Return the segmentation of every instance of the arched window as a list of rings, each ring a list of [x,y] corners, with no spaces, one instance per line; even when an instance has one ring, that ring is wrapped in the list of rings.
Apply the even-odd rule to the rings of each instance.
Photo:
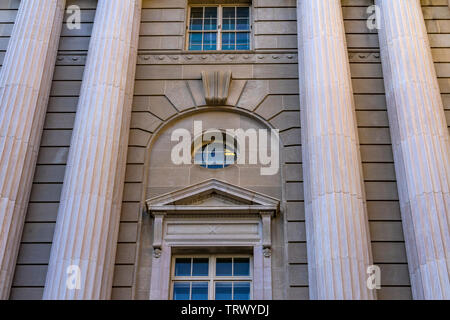
[[[197,164],[205,168],[212,169],[221,169],[233,164],[236,163],[237,157],[237,143],[235,138],[221,131],[208,131],[203,133],[202,137],[198,137],[194,143],[193,148],[193,152],[194,164]]]

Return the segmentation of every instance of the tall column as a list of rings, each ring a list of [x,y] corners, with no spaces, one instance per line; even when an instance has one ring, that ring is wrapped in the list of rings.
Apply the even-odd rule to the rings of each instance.
[[[298,0],[299,60],[300,77],[303,161],[308,259],[310,294],[311,299],[375,299],[375,293],[367,287],[367,268],[371,263],[371,253],[366,209],[352,88],[341,5],[339,0]]]
[[[0,76],[0,300],[8,298],[21,237],[40,141],[49,96],[64,12],[65,0],[29,0],[21,2],[7,50]]]
[[[377,0],[376,4],[381,8],[381,27],[379,31],[383,69],[388,107],[388,111],[401,208],[407,254],[414,299],[450,299],[450,192],[450,142],[443,107],[423,16],[419,0]]]
[[[82,85],[57,221],[44,293],[44,299],[109,299],[111,294],[113,271],[118,231],[125,170],[127,146],[131,113],[131,104],[133,91],[141,10],[141,0],[99,0],[89,50],[85,72]]]

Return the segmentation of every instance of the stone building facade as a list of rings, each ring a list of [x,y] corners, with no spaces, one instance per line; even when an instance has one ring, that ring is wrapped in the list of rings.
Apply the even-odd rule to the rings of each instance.
[[[449,160],[450,88],[450,9],[446,0],[29,0],[1,0],[0,11],[0,299],[170,299],[182,297],[264,299],[450,299],[450,164]],[[267,163],[240,163],[235,159],[220,168],[211,167],[202,144],[196,149],[195,143],[209,128],[226,136],[226,129],[278,133],[279,147],[270,151],[279,155],[276,174],[261,174]],[[203,157],[201,163],[174,163],[173,151],[179,141],[173,138],[174,132],[189,133],[193,139],[191,155]],[[223,144],[223,152],[235,155],[243,150],[243,144]],[[218,272],[223,266],[232,266],[229,276]],[[78,7],[80,11],[80,24],[74,27]],[[376,282],[381,275],[377,289],[367,284]],[[188,263],[188,275],[181,271]]]

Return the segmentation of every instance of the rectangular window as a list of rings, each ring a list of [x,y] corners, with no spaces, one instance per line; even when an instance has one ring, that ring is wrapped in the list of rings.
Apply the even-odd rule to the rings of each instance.
[[[251,300],[252,288],[251,256],[235,256],[213,255],[211,256],[197,256],[193,257],[179,256],[174,256],[172,260],[171,285],[171,296],[173,300]]]
[[[188,50],[197,51],[226,50],[250,50],[250,44],[251,25],[250,20],[250,6],[227,6],[219,5],[217,6],[194,6],[190,7],[188,27]]]

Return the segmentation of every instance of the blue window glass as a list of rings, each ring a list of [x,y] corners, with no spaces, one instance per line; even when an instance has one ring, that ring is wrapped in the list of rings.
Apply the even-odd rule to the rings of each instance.
[[[208,300],[208,282],[192,282],[192,295],[191,300]]]
[[[218,300],[232,300],[232,282],[216,282],[215,287],[215,299]]]
[[[206,31],[203,35],[203,50],[216,50],[217,44],[217,33],[207,32]]]
[[[249,16],[249,7],[236,7],[237,14],[237,18],[247,18],[248,20]]]
[[[226,6],[220,7],[222,21],[218,22],[219,12],[219,6],[214,7],[208,6],[206,7],[192,7],[191,12],[189,26],[189,42],[188,49],[200,51],[222,50],[250,50],[250,7],[236,6]],[[217,43],[219,36],[218,32],[221,32],[221,43]],[[221,23],[221,31],[217,28]],[[237,33],[234,31],[241,31]]]
[[[236,8],[237,12],[237,30],[250,30],[249,15],[249,7],[238,7]]]
[[[239,50],[248,50],[250,47],[250,35],[249,33],[239,32],[236,35],[236,49]]]
[[[205,15],[204,26],[204,30],[217,30],[217,7],[205,7]]]
[[[229,136],[223,133],[218,133],[212,137],[208,136],[203,138],[204,145],[196,150],[194,156],[194,163],[199,165],[205,168],[212,169],[221,169],[235,163],[237,159],[236,144],[235,137]]]
[[[250,274],[250,263],[249,258],[234,258],[234,266],[233,270],[234,276],[249,276]]]
[[[224,7],[223,10],[223,21],[222,26],[223,24],[223,30],[235,30],[235,7]]]
[[[250,300],[250,283],[248,282],[234,282],[233,285],[233,300]]]
[[[232,258],[218,258],[216,262],[216,276],[232,276]]]
[[[203,28],[203,8],[194,7],[192,8],[191,9],[190,26],[190,30],[202,30]]]
[[[194,258],[193,261],[192,276],[208,276],[209,272],[209,259],[207,258]]]
[[[177,258],[175,262],[175,276],[190,276],[191,274],[191,258]]]
[[[216,7],[205,7],[205,19],[210,18],[218,19],[217,18],[217,12],[218,8]]]
[[[223,168],[225,165],[225,160],[223,144],[221,143],[210,143],[212,144],[205,145],[203,148],[203,163],[205,163],[206,164],[208,168]]]
[[[232,32],[226,32],[228,33],[223,33],[222,38],[222,49],[225,50],[235,50],[236,46],[235,47],[236,41],[236,33]]]
[[[202,50],[202,33],[191,33],[189,39],[189,50]]]
[[[191,19],[190,30],[195,30],[195,31],[199,30],[198,31],[202,30],[202,28],[203,20],[201,19]]]
[[[236,30],[241,30],[245,31],[249,30],[249,19],[237,19],[237,26]]]
[[[188,282],[175,282],[174,285],[173,299],[176,300],[189,300],[190,298],[190,283]]]

